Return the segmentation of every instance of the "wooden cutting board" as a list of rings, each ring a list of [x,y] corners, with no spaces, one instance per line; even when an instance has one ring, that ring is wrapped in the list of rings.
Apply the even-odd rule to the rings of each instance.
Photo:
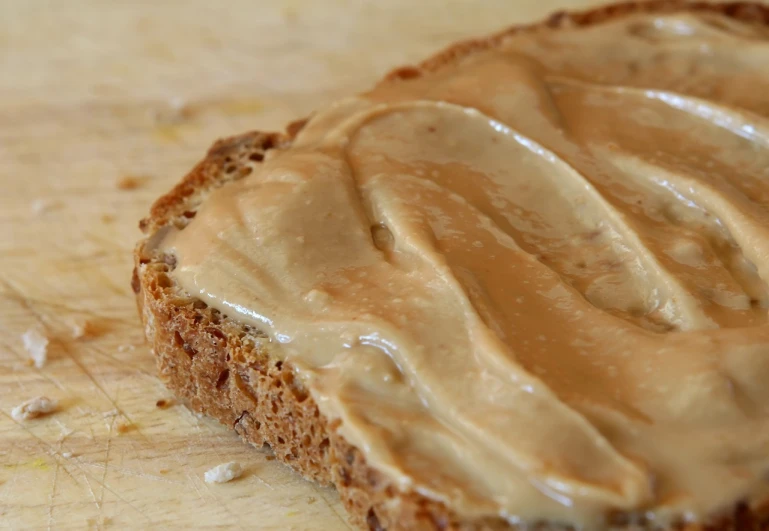
[[[335,491],[311,484],[272,459],[268,452],[247,447],[230,431],[177,405],[155,376],[155,367],[143,339],[129,284],[132,246],[139,236],[136,225],[155,197],[168,190],[218,137],[248,130],[277,128],[338,97],[363,89],[392,67],[420,59],[455,40],[542,17],[556,8],[586,6],[585,0],[448,0],[228,2],[194,1],[105,2],[85,0],[55,2],[0,0],[0,528],[76,528],[225,527],[271,529],[344,529],[349,526]],[[24,400],[40,394],[60,400],[60,411],[44,418],[20,423],[13,420],[9,411]],[[30,365],[20,336],[32,328],[49,338],[48,361],[41,369]],[[206,485],[202,474],[213,465],[234,460],[245,465],[244,477],[225,485]],[[77,324],[90,326],[86,337],[72,337]]]

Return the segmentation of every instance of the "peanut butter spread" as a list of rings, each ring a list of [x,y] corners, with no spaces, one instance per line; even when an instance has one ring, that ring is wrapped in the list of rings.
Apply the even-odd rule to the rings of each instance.
[[[165,236],[160,248],[178,257],[174,278],[185,289],[234,318],[266,331],[273,354],[291,362],[325,416],[341,420],[341,435],[364,452],[367,462],[401,486],[444,502],[462,516],[502,516],[512,522],[556,521],[592,529],[603,528],[617,511],[664,524],[682,520],[704,521],[742,501],[756,505],[769,493],[769,30],[712,14],[644,14],[582,28],[526,31],[507,37],[499,46],[463,57],[417,79],[387,81],[366,95],[342,101],[314,115],[289,148],[273,150],[251,175],[214,191],[188,226]]]

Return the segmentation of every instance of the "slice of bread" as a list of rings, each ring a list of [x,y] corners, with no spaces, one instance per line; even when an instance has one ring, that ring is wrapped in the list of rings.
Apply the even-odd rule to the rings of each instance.
[[[148,217],[139,224],[147,237],[136,246],[133,283],[146,333],[165,384],[193,409],[211,416],[234,429],[246,441],[258,447],[269,444],[277,457],[307,478],[337,488],[354,525],[368,529],[489,530],[518,528],[502,518],[462,519],[451,508],[415,492],[402,492],[380,472],[367,465],[364,455],[337,433],[335,422],[325,419],[289,365],[271,356],[267,335],[224,315],[177,287],[169,274],[176,265],[173,257],[156,254],[153,243],[167,226],[185,227],[211,190],[248,175],[263,161],[265,151],[287,147],[305,122],[295,122],[283,133],[252,132],[216,142],[204,159],[170,192],[156,201]],[[734,18],[769,24],[769,8],[752,3],[711,4],[669,1],[618,4],[580,13],[558,13],[536,26],[516,27],[485,39],[459,43],[417,66],[397,69],[388,76],[387,81],[427,75],[461,56],[497,45],[506,34],[544,26],[554,31],[567,26],[595,24],[611,18],[639,12],[667,12],[685,10],[718,12]],[[682,525],[676,529],[741,530],[769,529],[769,508],[754,511],[738,503],[733,510],[708,526]],[[614,529],[657,529],[654,525],[619,514],[613,517]],[[566,529],[570,528],[544,522],[530,528],[541,529]]]

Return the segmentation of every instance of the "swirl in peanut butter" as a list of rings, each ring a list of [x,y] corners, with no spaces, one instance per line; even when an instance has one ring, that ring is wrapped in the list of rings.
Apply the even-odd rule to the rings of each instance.
[[[606,515],[619,510],[657,521],[704,520],[739,501],[756,503],[769,494],[769,116],[769,32],[719,15],[664,15],[637,15],[587,28],[525,31],[509,37],[496,49],[471,54],[418,79],[386,82],[364,96],[339,102],[315,115],[289,148],[273,151],[251,176],[214,191],[186,229],[169,234],[161,246],[178,257],[174,280],[211,305],[270,334],[272,353],[292,362],[325,416],[341,420],[341,434],[364,452],[368,462],[401,486],[442,501],[464,516],[500,515],[514,522],[563,521],[594,529],[607,525]]]

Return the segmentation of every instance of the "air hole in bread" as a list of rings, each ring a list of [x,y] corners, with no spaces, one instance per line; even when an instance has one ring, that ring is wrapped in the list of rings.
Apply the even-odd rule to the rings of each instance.
[[[241,168],[236,178],[239,179],[243,178],[249,175],[253,172],[253,168],[249,166],[246,166]]]
[[[385,531],[381,525],[372,507],[368,512],[366,519],[366,523],[370,531]]]
[[[164,273],[162,273],[157,276],[157,283],[158,287],[163,288],[168,288],[172,287],[173,283],[169,276]]]
[[[298,403],[304,402],[307,398],[308,394],[295,379],[293,372],[287,372],[283,374],[282,379],[285,384],[289,389]]]
[[[418,68],[414,67],[406,66],[397,69],[393,71],[391,75],[398,78],[406,80],[416,78],[421,76],[421,72]]]
[[[190,345],[191,344],[185,342],[182,346],[183,351],[186,353],[191,360],[198,354],[197,350]]]
[[[341,481],[341,483],[344,487],[348,487],[351,483],[351,478],[348,470],[344,468],[341,468],[339,472]]]
[[[206,327],[206,332],[215,338],[219,340],[224,341],[226,338],[225,334],[220,330],[216,328],[212,327],[208,327],[207,329]]]
[[[227,382],[229,378],[230,370],[226,369],[220,373],[216,383],[216,387],[217,389],[221,389]]]
[[[141,290],[141,283],[139,278],[137,269],[135,268],[134,268],[132,273],[131,284],[132,289],[134,293],[138,294]]]
[[[251,154],[250,154],[248,158],[252,161],[257,162],[262,162],[264,158],[264,153],[255,152]]]
[[[307,392],[303,389],[296,386],[291,386],[291,390],[297,402],[300,403],[304,402],[309,396]]]

